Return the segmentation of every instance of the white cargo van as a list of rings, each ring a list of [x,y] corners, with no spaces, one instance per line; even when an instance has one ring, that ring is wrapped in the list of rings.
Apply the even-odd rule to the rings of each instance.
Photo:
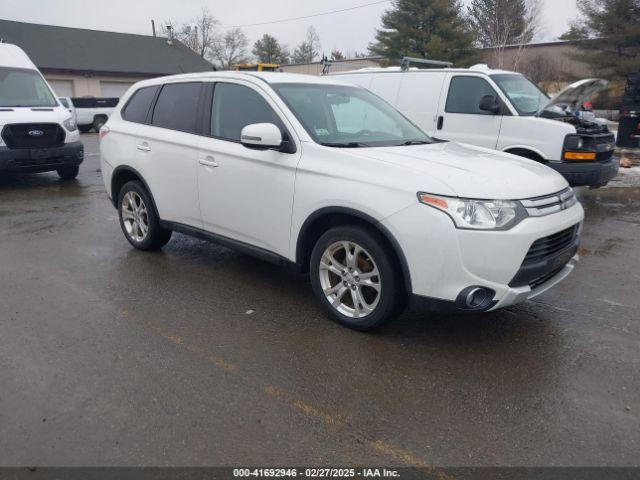
[[[604,185],[618,173],[618,163],[612,158],[616,139],[605,125],[577,116],[583,101],[606,86],[606,81],[598,79],[582,80],[571,85],[552,99],[524,76],[515,72],[489,69],[486,65],[477,65],[468,69],[447,68],[441,69],[402,69],[398,67],[367,69],[332,74],[341,80],[363,86],[392,104],[422,128],[425,132],[434,137],[495,149],[539,161],[561,173],[573,187],[585,185],[596,187]]]
[[[59,101],[37,68],[22,49],[14,45],[0,43],[0,174],[8,172],[28,172],[33,173],[51,171],[57,171],[62,179],[72,179],[76,177],[83,159],[83,147],[75,121],[67,109]]]

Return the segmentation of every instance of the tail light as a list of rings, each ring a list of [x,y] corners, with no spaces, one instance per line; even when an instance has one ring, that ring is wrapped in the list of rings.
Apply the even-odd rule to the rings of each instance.
[[[110,132],[110,129],[105,125],[101,127],[99,133],[99,138],[102,139]]]

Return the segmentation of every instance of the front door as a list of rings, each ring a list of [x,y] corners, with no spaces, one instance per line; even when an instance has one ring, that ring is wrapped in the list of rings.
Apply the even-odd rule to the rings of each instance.
[[[480,110],[480,102],[484,95],[493,95],[496,99],[500,99],[499,95],[486,79],[479,76],[454,74],[450,74],[449,80],[448,93],[442,96],[436,128],[434,136],[438,138],[495,149],[499,138],[502,120],[502,115]]]
[[[259,150],[245,147],[240,142],[241,131],[246,125],[258,123],[272,123],[277,125],[286,136],[291,128],[285,126],[284,117],[277,113],[278,107],[267,95],[251,85],[240,82],[215,82],[211,110],[210,133],[200,139],[198,157],[198,176],[200,207],[204,229],[213,233],[276,253],[284,257],[288,257],[296,169],[300,155],[300,148],[293,154],[270,150]]]

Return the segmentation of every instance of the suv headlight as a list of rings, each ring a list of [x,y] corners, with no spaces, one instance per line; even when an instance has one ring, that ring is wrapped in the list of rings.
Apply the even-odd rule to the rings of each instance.
[[[526,211],[519,201],[503,200],[483,200],[441,196],[418,192],[418,199],[422,203],[442,211],[451,217],[457,228],[463,229],[486,230],[507,230],[515,226],[528,216]]]
[[[77,130],[77,125],[73,117],[69,117],[63,121],[63,125],[68,131],[72,132],[76,130]]]

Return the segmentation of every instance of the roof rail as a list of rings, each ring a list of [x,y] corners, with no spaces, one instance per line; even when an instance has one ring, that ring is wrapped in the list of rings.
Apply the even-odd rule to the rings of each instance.
[[[412,63],[417,63],[417,64],[437,66],[444,67],[449,67],[454,66],[452,62],[433,60],[424,58],[406,57],[406,56],[402,58],[401,69],[403,71],[408,71]]]

